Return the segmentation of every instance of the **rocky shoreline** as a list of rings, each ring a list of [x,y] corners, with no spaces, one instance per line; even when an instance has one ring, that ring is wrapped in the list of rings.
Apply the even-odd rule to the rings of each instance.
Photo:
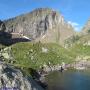
[[[57,64],[59,65],[54,66],[50,66],[44,65],[45,66],[43,70],[43,73],[41,75],[40,72],[38,72],[41,76],[39,80],[43,83],[45,83],[46,85],[45,78],[49,73],[54,71],[58,71],[62,72],[61,69],[61,67],[63,67],[63,71],[66,70],[72,69],[77,70],[86,70],[90,68],[90,61],[84,60],[80,61],[77,61],[71,64],[65,64],[64,61],[62,65]]]
[[[43,72],[47,73],[46,74],[53,71],[61,71],[61,69],[66,70],[71,69],[69,68],[79,70],[84,70],[90,68],[90,61],[86,60],[82,60],[80,61],[76,61],[70,64],[65,64],[64,61],[61,65],[57,64],[59,65],[49,66],[51,65],[47,66],[49,65],[44,65]],[[40,73],[40,72],[39,71],[39,73]]]
[[[73,69],[80,70],[85,70],[89,68],[90,68],[90,61],[88,60],[78,60],[70,64],[65,64],[63,61],[61,65],[57,64],[59,65],[53,65],[55,66],[50,65],[50,63],[47,65],[43,65],[43,68],[39,69],[41,70],[36,71],[36,75],[35,76],[35,71],[31,78],[32,80],[30,81],[33,81],[28,83],[34,85],[32,82],[36,83],[36,86],[37,84],[36,90],[46,90],[48,86],[46,82],[45,83],[45,79],[46,75],[47,75],[51,72],[55,71],[59,71],[62,72],[61,69],[62,66],[63,70]],[[0,64],[1,69],[0,67],[1,73],[2,71],[2,65],[5,66],[4,63],[5,65],[5,63],[1,61]],[[23,88],[25,88],[23,87],[22,86],[18,88],[22,88],[21,87]],[[33,90],[31,89],[26,89],[29,90]],[[37,88],[38,87],[40,87],[40,89]],[[25,89],[23,89],[21,89],[23,90]],[[38,76],[40,77],[37,77]]]

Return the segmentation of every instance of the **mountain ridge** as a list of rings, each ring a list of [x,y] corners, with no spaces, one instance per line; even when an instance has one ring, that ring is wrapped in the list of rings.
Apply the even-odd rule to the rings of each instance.
[[[41,8],[37,9],[29,13],[21,15],[17,17],[6,20],[4,22],[6,26],[6,32],[8,32],[12,34],[12,33],[16,33],[20,34],[20,35],[25,37],[31,40],[32,42],[32,40],[44,42],[50,42],[62,44],[64,43],[64,40],[73,35],[75,32],[72,26],[66,22],[61,14],[58,14],[60,13],[56,11],[51,9],[45,8]],[[13,35],[12,36],[13,38]]]

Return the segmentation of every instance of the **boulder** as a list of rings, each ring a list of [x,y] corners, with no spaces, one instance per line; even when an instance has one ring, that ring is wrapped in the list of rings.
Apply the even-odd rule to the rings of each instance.
[[[1,62],[0,63],[0,90],[10,90],[8,89],[12,90],[10,89],[15,90],[45,90],[39,86],[31,77],[25,77],[20,70],[16,69],[13,67],[7,65]]]

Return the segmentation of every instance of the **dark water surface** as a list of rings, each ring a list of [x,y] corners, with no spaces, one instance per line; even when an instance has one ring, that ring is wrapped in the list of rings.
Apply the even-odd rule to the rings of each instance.
[[[70,71],[65,71],[62,73],[58,71],[59,72],[54,72],[50,73],[47,77],[46,75],[46,81],[48,84],[48,89],[46,90],[90,90],[90,70],[84,71],[74,71],[68,70]]]

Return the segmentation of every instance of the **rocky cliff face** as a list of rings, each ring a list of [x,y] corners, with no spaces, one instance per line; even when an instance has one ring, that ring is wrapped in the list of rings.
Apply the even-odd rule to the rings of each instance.
[[[85,25],[82,30],[82,34],[85,34],[83,35],[90,33],[90,18]]]
[[[24,77],[20,70],[16,69],[5,64],[0,62],[0,90],[12,90],[10,89],[15,90],[43,90],[40,86],[36,84],[34,80],[31,78]]]
[[[84,45],[90,45],[90,18],[84,26],[81,32],[80,33],[81,38],[77,41],[81,43]]]
[[[0,32],[2,32],[6,30],[5,24],[0,20]]]
[[[4,22],[6,26],[6,31],[12,34],[12,37],[15,37],[16,34],[16,36],[19,35],[30,40],[32,40],[44,42],[48,42],[63,43],[65,39],[66,39],[74,34],[74,31],[71,25],[67,23],[64,19],[62,15],[55,11],[51,9],[45,8],[44,9],[41,8],[37,9],[33,11],[30,13],[19,16],[5,21]]]

